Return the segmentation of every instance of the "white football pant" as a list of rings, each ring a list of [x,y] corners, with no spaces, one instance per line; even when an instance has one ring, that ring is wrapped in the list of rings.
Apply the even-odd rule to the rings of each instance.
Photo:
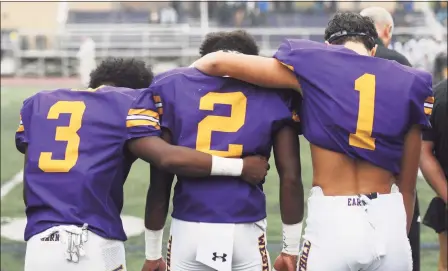
[[[68,234],[64,229],[68,229],[79,228],[76,226],[60,226],[51,228],[41,233],[34,235],[27,243],[25,259],[25,271],[45,270],[52,271],[126,271],[125,249],[123,241],[111,240],[103,238],[90,231],[86,231],[87,235],[81,244],[81,247],[75,245],[70,247],[70,243],[77,236]],[[75,252],[83,249],[82,255],[72,255],[68,250]]]
[[[270,271],[270,261],[266,246],[266,219],[255,223],[229,224],[189,222],[176,219],[173,219],[171,225],[171,234],[169,239],[166,259],[168,268],[167,270],[176,271],[258,271]]]
[[[376,198],[371,199],[364,195],[344,196],[324,196],[322,189],[318,187],[313,187],[308,201],[308,216],[306,220],[306,227],[303,238],[304,242],[299,256],[298,271],[349,271],[354,270],[371,271],[375,270],[382,271],[412,271],[412,256],[406,229],[406,215],[402,197],[397,188],[393,188],[390,194],[377,194]]]

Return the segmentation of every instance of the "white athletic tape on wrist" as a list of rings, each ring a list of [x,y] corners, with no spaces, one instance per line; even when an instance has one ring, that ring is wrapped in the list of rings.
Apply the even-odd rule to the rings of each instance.
[[[213,176],[241,176],[243,168],[243,161],[242,159],[230,158],[225,158],[212,155],[212,166],[210,175]]]
[[[290,255],[294,255],[295,256],[299,254],[301,237],[303,224],[302,222],[299,223],[291,225],[283,224],[283,245],[282,252]]]
[[[162,247],[163,233],[163,229],[157,231],[153,231],[148,229],[145,229],[145,255],[147,260],[157,260],[161,258],[162,256]]]

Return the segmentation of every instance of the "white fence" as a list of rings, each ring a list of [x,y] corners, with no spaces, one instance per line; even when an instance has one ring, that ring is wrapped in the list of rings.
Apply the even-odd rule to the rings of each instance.
[[[173,61],[180,65],[189,65],[198,55],[198,49],[206,33],[217,31],[229,31],[237,29],[223,28],[201,28],[185,25],[163,26],[152,27],[147,25],[102,25],[74,26],[68,25],[57,33],[40,33],[22,30],[14,34],[16,38],[9,44],[5,44],[2,39],[2,50],[8,51],[2,58],[2,67],[4,61],[14,59],[14,74],[20,76],[30,75],[43,77],[48,75],[63,76],[69,76],[75,74],[77,64],[76,55],[83,37],[90,37],[96,42],[96,56],[98,61],[108,57],[136,57],[153,63],[160,61]],[[282,39],[286,38],[323,39],[324,28],[248,28],[247,31],[254,36],[258,43],[262,55],[268,56],[273,54]],[[394,30],[394,36],[408,39],[415,37],[431,37],[435,35],[426,28],[398,28]],[[46,49],[37,49],[33,43],[37,38],[42,36],[46,37]],[[30,47],[25,50],[20,48],[19,41],[24,38],[28,39]]]

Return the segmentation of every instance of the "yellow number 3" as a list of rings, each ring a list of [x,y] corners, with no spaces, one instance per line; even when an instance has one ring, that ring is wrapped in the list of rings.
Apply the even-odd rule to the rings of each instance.
[[[356,147],[365,149],[370,150],[375,150],[375,138],[370,137],[372,136],[374,118],[375,96],[376,88],[375,75],[370,74],[366,73],[360,77],[355,81],[355,90],[359,92],[359,107],[357,125],[355,134],[350,134],[349,139],[349,145]]]
[[[77,162],[79,154],[80,137],[77,133],[82,125],[82,118],[86,108],[85,103],[81,101],[59,101],[52,106],[48,112],[47,119],[58,119],[60,114],[70,114],[70,121],[68,126],[58,126],[56,129],[55,141],[66,141],[67,143],[65,154],[65,159],[59,160],[52,159],[53,152],[41,152],[39,159],[39,167],[42,171],[58,173],[69,172],[74,167]]]
[[[196,145],[196,149],[203,152],[223,157],[241,157],[243,150],[243,145],[239,144],[229,144],[227,151],[211,150],[211,142],[212,132],[237,132],[244,124],[246,115],[247,99],[245,95],[241,92],[223,93],[210,92],[201,98],[199,109],[202,110],[213,110],[215,104],[225,104],[231,106],[231,112],[230,117],[218,116],[206,116],[198,125],[198,129]]]

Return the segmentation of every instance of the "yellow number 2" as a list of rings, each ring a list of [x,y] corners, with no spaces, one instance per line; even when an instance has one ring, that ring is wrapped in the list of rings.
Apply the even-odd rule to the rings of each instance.
[[[227,151],[211,150],[211,142],[212,132],[237,132],[245,123],[247,100],[246,96],[242,92],[222,93],[210,92],[201,98],[200,101],[199,109],[213,111],[215,104],[225,104],[231,106],[231,112],[230,117],[220,116],[206,116],[198,125],[198,130],[196,144],[196,149],[203,152],[223,157],[241,157],[243,150],[243,145],[239,144],[229,144]]]
[[[81,101],[59,101],[52,106],[48,112],[47,119],[58,119],[60,114],[70,114],[69,126],[58,126],[56,129],[55,141],[66,141],[67,145],[65,151],[65,159],[59,160],[52,159],[53,152],[41,152],[39,159],[39,168],[45,172],[59,172],[57,173],[69,172],[74,167],[77,162],[79,154],[80,137],[77,133],[82,125],[82,118],[86,108],[85,103]]]
[[[356,134],[350,134],[349,139],[349,145],[356,147],[365,149],[370,150],[375,150],[375,138],[371,138],[372,134],[374,118],[375,97],[376,87],[376,80],[375,75],[366,73],[359,77],[355,82],[355,90],[359,92],[359,107],[357,123],[356,130]]]

